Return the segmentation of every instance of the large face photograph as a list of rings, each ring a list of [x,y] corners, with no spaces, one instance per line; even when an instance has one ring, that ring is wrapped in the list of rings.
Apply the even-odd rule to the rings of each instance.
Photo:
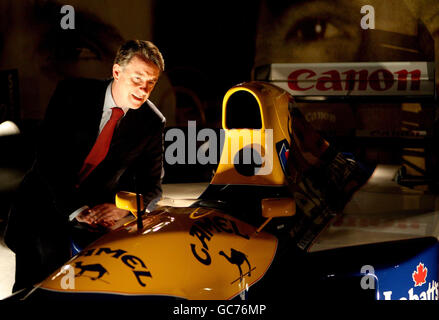
[[[241,301],[248,312],[269,318],[273,301],[314,301],[439,300],[439,116],[437,94],[439,86],[439,0],[368,0],[212,1],[113,0],[0,0],[0,271],[0,299],[6,302],[85,301],[127,301],[151,307],[151,301],[162,300],[159,316],[191,314],[185,300],[211,300],[210,316],[231,315],[224,300]],[[195,315],[208,316],[201,305]]]

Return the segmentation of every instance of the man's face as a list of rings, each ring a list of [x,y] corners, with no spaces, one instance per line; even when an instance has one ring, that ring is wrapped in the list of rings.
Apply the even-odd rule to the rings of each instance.
[[[160,74],[160,70],[153,62],[145,60],[135,55],[124,67],[118,64],[113,64],[113,76],[114,80],[112,88],[112,92],[115,103],[119,106],[127,107],[131,109],[138,109],[149,97],[154,87],[158,80]]]

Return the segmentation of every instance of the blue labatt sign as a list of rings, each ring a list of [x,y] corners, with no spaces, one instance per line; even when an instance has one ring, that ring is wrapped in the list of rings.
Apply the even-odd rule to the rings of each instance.
[[[437,243],[413,258],[405,262],[387,269],[376,270],[376,275],[378,279],[378,299],[383,300],[439,300],[438,282],[439,274],[438,264],[439,258],[439,244]]]

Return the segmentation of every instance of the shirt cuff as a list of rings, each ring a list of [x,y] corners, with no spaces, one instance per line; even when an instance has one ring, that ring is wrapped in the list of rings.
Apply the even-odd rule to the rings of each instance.
[[[88,209],[90,208],[86,205],[76,210],[72,213],[69,216],[69,221],[72,221],[77,216],[84,210]]]

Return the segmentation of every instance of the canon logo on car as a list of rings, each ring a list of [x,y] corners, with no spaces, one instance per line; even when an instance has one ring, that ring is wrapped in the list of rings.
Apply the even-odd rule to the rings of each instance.
[[[271,64],[270,69],[269,81],[297,96],[361,95],[397,95],[434,96],[434,65],[429,62],[362,62],[360,63],[333,63]]]
[[[310,69],[299,69],[290,73],[288,77],[288,84],[289,88],[295,91],[304,91],[309,90],[315,87],[318,91],[326,91],[330,90],[339,91],[366,90],[369,88],[376,91],[387,91],[395,85],[395,74],[396,80],[397,90],[407,90],[407,82],[410,81],[410,90],[420,90],[420,82],[421,70],[417,69],[410,71],[403,69],[393,73],[386,69],[378,69],[371,72],[365,69],[361,70],[357,70],[351,69],[344,72],[339,72],[336,70],[331,70],[324,72],[320,75]],[[315,77],[316,84],[308,85],[301,85],[302,80],[311,80]]]

